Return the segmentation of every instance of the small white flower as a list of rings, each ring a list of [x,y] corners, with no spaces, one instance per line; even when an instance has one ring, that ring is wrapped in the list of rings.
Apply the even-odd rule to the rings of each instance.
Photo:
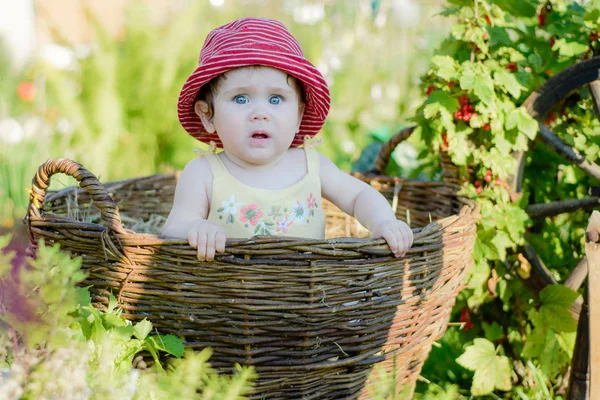
[[[299,222],[302,222],[304,218],[308,213],[308,211],[306,203],[302,203],[299,202],[291,207],[292,212],[291,214],[292,218]]]
[[[235,215],[237,214],[237,208],[241,206],[243,204],[240,202],[235,202],[235,198],[232,194],[228,201],[224,201],[220,204],[224,207],[224,214],[228,214]]]

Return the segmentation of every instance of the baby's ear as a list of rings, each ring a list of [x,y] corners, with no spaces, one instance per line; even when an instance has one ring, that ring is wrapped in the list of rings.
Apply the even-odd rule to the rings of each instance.
[[[205,128],[208,133],[215,133],[215,128],[212,122],[212,113],[208,103],[202,100],[200,100],[195,103],[194,108],[195,113],[199,116]]]
[[[305,104],[304,102],[300,102],[299,106],[298,117],[298,121],[296,131],[296,133],[298,133],[303,117],[305,109]]]

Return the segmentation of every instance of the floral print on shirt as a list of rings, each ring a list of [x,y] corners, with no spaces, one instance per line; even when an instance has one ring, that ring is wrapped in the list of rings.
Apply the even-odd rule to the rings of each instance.
[[[304,224],[310,223],[310,218],[315,215],[315,209],[319,207],[316,199],[311,192],[305,201],[297,201],[288,208],[280,205],[272,206],[268,212],[261,210],[257,204],[253,203],[245,204],[241,202],[236,202],[234,194],[230,196],[229,200],[221,202],[221,207],[217,209],[218,217],[220,220],[224,220],[226,224],[243,223],[245,228],[253,229],[253,235],[271,235],[275,232],[287,233],[289,229],[293,233],[293,225]]]

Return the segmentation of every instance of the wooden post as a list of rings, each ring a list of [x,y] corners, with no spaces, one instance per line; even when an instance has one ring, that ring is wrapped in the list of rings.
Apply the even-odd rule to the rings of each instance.
[[[590,377],[590,387],[591,400],[600,400],[600,212],[593,210],[586,233],[587,238],[586,247],[586,256],[588,261],[589,313],[589,329],[590,351],[589,355]]]
[[[570,372],[567,400],[590,400],[590,373],[589,375],[590,366],[589,315],[588,311],[589,299],[588,295],[589,291],[588,280],[584,286],[584,299],[579,317],[575,347],[573,353]]]

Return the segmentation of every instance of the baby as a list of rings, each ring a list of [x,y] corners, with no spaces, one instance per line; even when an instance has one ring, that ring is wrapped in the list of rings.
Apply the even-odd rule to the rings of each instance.
[[[176,188],[173,207],[164,227],[163,235],[188,239],[190,245],[197,249],[198,260],[213,261],[216,252],[224,252],[226,237],[247,238],[257,235],[279,235],[320,239],[324,238],[325,218],[322,206],[322,198],[328,199],[346,213],[352,215],[376,237],[384,237],[396,257],[403,256],[413,243],[413,233],[406,223],[397,220],[387,200],[377,191],[365,183],[338,169],[329,159],[312,149],[310,140],[323,126],[330,107],[329,91],[323,76],[304,56],[296,40],[280,22],[261,18],[244,18],[227,24],[209,33],[200,54],[199,66],[186,82],[179,97],[178,113],[181,124],[194,138],[211,145],[213,152],[194,159],[183,169]],[[214,152],[216,146],[224,150],[219,153]]]

